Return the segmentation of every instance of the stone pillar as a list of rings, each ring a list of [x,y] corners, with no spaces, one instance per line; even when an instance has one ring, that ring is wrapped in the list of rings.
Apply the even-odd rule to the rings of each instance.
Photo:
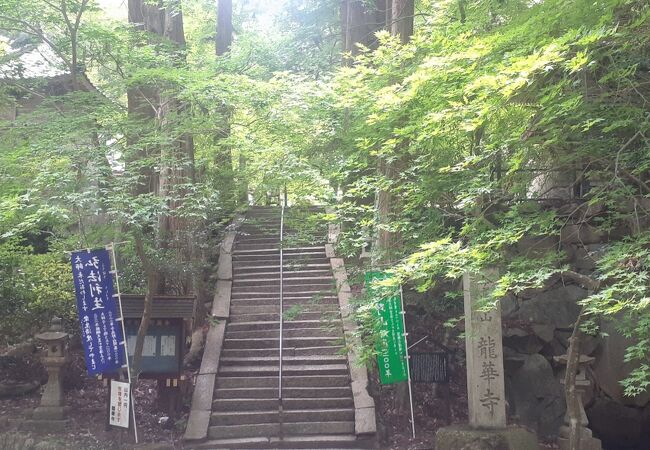
[[[488,312],[480,311],[480,298],[497,278],[496,271],[486,270],[481,275],[465,274],[463,278],[465,325],[469,419],[469,425],[453,425],[439,429],[435,438],[435,449],[440,450],[456,450],[468,448],[511,450],[540,450],[535,435],[522,427],[507,426],[506,417],[502,336],[500,304]]]
[[[495,274],[491,272],[485,272],[486,279],[475,278],[466,272],[463,279],[466,345],[469,419],[470,426],[478,428],[502,428],[506,426],[504,375],[501,318],[499,302],[495,308],[487,312],[480,311],[477,302],[487,289],[488,277]]]

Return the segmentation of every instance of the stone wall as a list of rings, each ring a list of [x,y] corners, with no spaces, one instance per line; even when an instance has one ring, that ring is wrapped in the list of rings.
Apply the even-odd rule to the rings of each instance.
[[[578,301],[588,296],[586,290],[558,277],[551,278],[543,289],[525,291],[516,296],[511,294],[502,300],[503,339],[506,375],[506,394],[510,416],[536,431],[539,436],[555,436],[563,421],[566,408],[563,385],[563,367],[554,362],[553,357],[565,354],[573,324],[581,310]],[[622,359],[629,342],[617,332],[613,324],[604,322],[599,325],[607,338],[585,336],[581,346],[581,353],[596,357],[595,362],[587,373],[592,385],[586,395],[585,404],[591,428],[607,449],[643,448],[644,443],[650,442],[650,394],[633,398],[623,397],[620,382],[633,368]],[[534,252],[561,245],[568,255],[570,266],[584,274],[590,274],[606,239],[592,230],[570,226],[563,234],[561,243],[547,240],[527,239],[519,245],[518,252]]]

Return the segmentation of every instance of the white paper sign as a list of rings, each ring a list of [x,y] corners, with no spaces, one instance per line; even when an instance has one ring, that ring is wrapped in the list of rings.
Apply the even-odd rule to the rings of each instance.
[[[128,353],[132,356],[135,353],[136,337],[135,335],[129,335],[127,338]]]
[[[155,356],[156,354],[156,342],[157,340],[156,336],[146,335],[144,340],[144,344],[142,354],[142,356]]]
[[[110,410],[109,425],[126,428],[129,428],[130,390],[129,383],[111,380]]]
[[[160,356],[175,356],[176,352],[176,335],[162,335],[161,338],[161,349]]]

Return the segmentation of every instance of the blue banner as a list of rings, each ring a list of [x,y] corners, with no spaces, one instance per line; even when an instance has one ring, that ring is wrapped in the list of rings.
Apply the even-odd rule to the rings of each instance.
[[[113,285],[109,252],[103,248],[98,250],[84,250],[71,253],[71,258],[77,302],[77,307],[81,328],[82,341],[85,351],[86,364],[89,376],[106,372],[113,372],[122,367],[125,362],[122,332],[121,326],[118,321],[119,317],[117,301],[113,294]]]

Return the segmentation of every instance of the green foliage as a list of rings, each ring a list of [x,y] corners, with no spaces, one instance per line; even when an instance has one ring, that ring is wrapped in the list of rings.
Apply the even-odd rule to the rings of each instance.
[[[72,332],[78,331],[75,325],[76,311],[70,264],[63,252],[50,252],[43,254],[34,254],[15,240],[6,240],[0,244],[0,300],[4,312],[0,321],[0,333],[6,339],[5,343],[12,343],[22,338],[30,337],[47,324],[53,315],[64,319]]]
[[[553,275],[571,268],[557,241],[567,224],[588,222],[603,233],[638,234],[624,241],[612,239],[595,273],[603,286],[585,301],[592,317],[621,319],[621,331],[636,342],[627,352],[629,361],[647,361],[650,309],[646,300],[648,282],[643,263],[633,270],[622,261],[647,261],[645,235],[637,233],[647,227],[647,173],[650,155],[647,138],[650,124],[647,113],[650,38],[648,2],[619,0],[575,1],[546,0],[542,2],[465,1],[465,22],[460,21],[458,2],[422,2],[423,16],[410,43],[404,46],[385,32],[378,35],[382,46],[359,56],[352,67],[339,69],[332,84],[332,117],[347,117],[334,128],[341,166],[333,167],[329,178],[341,182],[345,197],[339,208],[340,219],[347,224],[340,250],[353,257],[380,228],[400,233],[402,261],[393,267],[401,282],[414,282],[421,292],[434,289],[446,280],[457,280],[466,270],[477,273],[486,268],[499,266],[500,278],[485,300],[489,304],[506,294],[540,287]],[[372,204],[375,191],[387,190],[395,197],[390,223],[379,225]],[[647,388],[648,365],[641,365],[625,383],[630,396]],[[381,176],[375,169],[381,162],[397,168],[395,176]],[[529,249],[530,241],[540,243],[540,249]],[[585,204],[598,213],[585,214]],[[563,184],[564,190],[548,189]]]
[[[327,0],[289,1],[273,30],[256,30],[248,8],[235,11],[236,39],[228,55],[214,57],[214,2],[195,0],[183,2],[186,47],[105,17],[92,1],[81,17],[75,47],[60,4],[73,16],[85,1],[53,2],[0,0],[0,30],[12,38],[26,32],[23,48],[44,43],[57,53],[59,67],[68,70],[74,52],[80,69],[98,88],[45,98],[33,112],[1,124],[0,159],[0,286],[16,317],[27,319],[50,308],[66,316],[67,267],[61,250],[124,241],[119,258],[128,290],[143,291],[144,277],[132,243],[135,236],[145,239],[148,259],[167,277],[199,273],[194,256],[210,254],[209,234],[228,220],[234,206],[222,177],[229,174],[238,188],[247,185],[255,203],[275,202],[285,191],[292,204],[335,202],[344,233],[338,253],[355,258],[382,229],[400,236],[395,280],[428,292],[452,291],[461,273],[499,266],[500,278],[485,300],[488,306],[506,293],[541,287],[552,276],[570,269],[568,256],[555,243],[570,224],[588,224],[611,238],[594,274],[601,286],[584,301],[592,323],[612,319],[633,342],[626,359],[641,363],[624,384],[630,396],[645,390],[650,382],[648,276],[649,115],[650,8],[645,0],[468,0],[420,1],[415,34],[406,46],[386,32],[378,33],[379,48],[362,52],[350,66],[340,67],[338,2]],[[45,89],[47,80],[27,80],[14,52],[3,41],[0,48],[0,63],[4,69],[0,106]],[[369,360],[374,348],[373,301],[361,299],[356,309]],[[126,92],[155,91],[164,106],[128,114]],[[389,221],[378,222],[374,195],[380,190],[393,195]],[[424,309],[447,312],[460,302],[458,294],[439,295],[441,307]],[[47,233],[46,252],[31,252],[27,237]],[[173,237],[159,233],[165,220],[180,224],[183,232]],[[177,150],[188,134],[194,138],[191,153]],[[162,189],[147,183],[162,176],[174,181]],[[191,256],[182,252],[184,242],[200,241]],[[391,166],[391,176],[377,172],[379,166]],[[316,225],[293,220],[304,230]],[[305,241],[299,231],[292,242]]]

